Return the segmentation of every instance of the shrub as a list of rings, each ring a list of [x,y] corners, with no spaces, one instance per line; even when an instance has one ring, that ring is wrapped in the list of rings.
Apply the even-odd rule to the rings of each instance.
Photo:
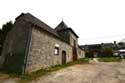
[[[98,59],[100,60],[98,61],[107,62],[120,62],[122,60],[118,57],[102,57]]]
[[[112,57],[113,55],[113,49],[111,48],[104,48],[106,49],[102,49],[102,51],[100,57]]]
[[[11,72],[19,74],[23,73],[22,72],[22,68],[24,65],[25,49],[20,50],[18,53],[8,53],[5,58],[5,60],[3,66],[3,70],[8,71],[6,72]]]
[[[88,50],[90,51],[88,51],[85,53],[85,57],[89,58],[93,58],[94,57],[93,54],[94,56],[94,51]]]

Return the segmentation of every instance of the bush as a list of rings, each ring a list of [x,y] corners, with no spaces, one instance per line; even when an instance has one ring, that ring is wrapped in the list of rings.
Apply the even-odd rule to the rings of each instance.
[[[102,57],[98,59],[100,60],[98,61],[107,62],[120,62],[122,60],[118,57]]]
[[[106,48],[104,49],[103,49],[100,57],[112,57],[113,55],[113,49],[111,48]]]
[[[93,54],[94,56],[94,51],[90,51],[92,50],[88,51],[85,53],[85,57],[89,58],[93,58],[94,57]]]
[[[22,68],[24,65],[25,49],[20,50],[18,53],[8,53],[5,58],[4,64],[3,65],[3,69],[8,72],[14,72],[12,73],[22,74]],[[15,63],[15,61],[16,61],[16,62]]]

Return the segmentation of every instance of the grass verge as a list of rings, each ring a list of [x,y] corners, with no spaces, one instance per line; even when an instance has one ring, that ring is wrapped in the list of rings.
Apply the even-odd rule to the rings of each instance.
[[[120,62],[122,60],[118,57],[102,57],[98,59],[99,61],[104,62]]]
[[[33,72],[30,74],[23,75],[19,75],[15,73],[8,72],[4,71],[6,72],[2,71],[2,73],[5,73],[9,75],[9,76],[15,78],[13,77],[18,78],[19,78],[19,83],[25,83],[30,82],[34,80],[35,80],[40,77],[51,73],[51,72],[59,70],[73,65],[78,64],[84,64],[88,63],[90,58],[82,58],[78,60],[73,62],[70,62],[66,64],[62,64],[53,66],[45,69],[41,69],[37,71]],[[122,60],[118,57],[102,57],[97,59],[100,61],[103,62],[119,62]]]
[[[82,58],[78,60],[73,62],[70,62],[66,64],[62,64],[53,66],[45,69],[41,69],[37,71],[33,72],[30,74],[22,75],[18,75],[14,73],[8,72],[2,72],[7,74],[11,77],[19,78],[19,83],[23,83],[32,82],[30,81],[35,80],[40,77],[51,73],[51,72],[59,70],[73,65],[78,64],[84,64],[89,62],[89,58]]]

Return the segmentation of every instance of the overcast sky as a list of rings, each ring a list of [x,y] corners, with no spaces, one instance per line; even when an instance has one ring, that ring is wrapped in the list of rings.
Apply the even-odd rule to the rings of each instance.
[[[119,41],[125,38],[125,0],[1,0],[0,3],[0,27],[2,27],[2,24],[7,23],[5,22],[12,20],[14,23],[14,20],[17,16],[23,12],[26,13],[28,12],[32,14],[41,20],[46,23],[53,28],[54,28],[63,20],[70,27],[79,35],[79,44],[93,44],[98,43],[113,42],[114,40]]]

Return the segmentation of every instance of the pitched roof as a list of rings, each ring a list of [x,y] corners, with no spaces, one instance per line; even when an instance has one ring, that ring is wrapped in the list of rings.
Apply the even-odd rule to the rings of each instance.
[[[55,29],[57,31],[64,30],[62,29],[67,29],[68,27],[63,21],[59,24],[58,25]]]
[[[21,17],[22,17],[32,23],[38,26],[42,29],[43,29],[48,32],[57,37],[59,37],[58,33],[53,29],[45,23],[41,21],[40,20],[29,13],[24,13],[26,14],[22,13],[21,15],[16,18],[16,20],[20,18]]]
[[[101,48],[101,44],[92,44],[88,45],[80,45],[81,48],[86,48],[86,47],[90,49],[96,49],[94,48],[98,49],[96,48]]]
[[[78,36],[74,31],[73,29],[68,27],[64,21],[62,21],[55,29],[57,32],[69,30],[67,31],[71,31],[78,39]]]
[[[34,16],[29,13],[23,13],[19,15],[16,19],[17,20],[20,18],[22,18],[28,21],[29,22],[33,23],[34,24],[44,30],[48,32],[58,38],[62,40],[63,40],[58,33],[58,31],[65,30],[69,30],[78,38],[77,34],[70,28],[68,28],[68,27],[63,21],[54,29],[53,29],[45,23],[40,20]]]

